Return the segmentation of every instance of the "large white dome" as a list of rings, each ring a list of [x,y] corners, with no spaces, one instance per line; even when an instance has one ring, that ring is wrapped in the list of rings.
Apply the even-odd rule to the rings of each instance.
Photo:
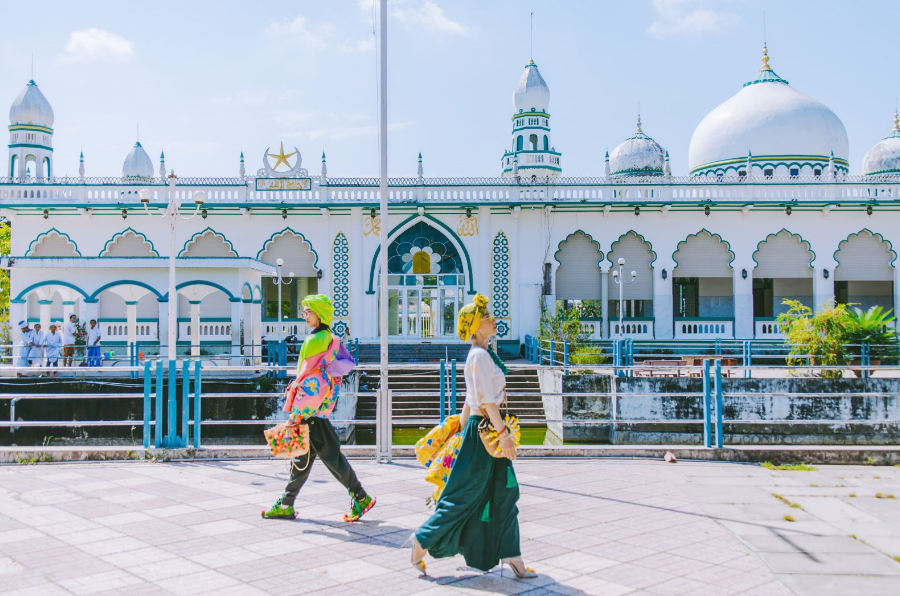
[[[758,167],[780,166],[797,168],[827,166],[829,157],[833,152],[837,169],[847,170],[849,146],[846,130],[840,119],[825,105],[791,87],[769,67],[767,51],[764,47],[763,64],[756,78],[748,83],[735,95],[709,113],[695,129],[690,143],[689,164],[691,174],[698,175],[717,173],[734,174],[746,164],[748,155],[752,153],[752,163]]]
[[[609,156],[610,166],[610,175],[631,176],[646,176],[663,175],[665,152],[658,143],[642,131],[640,116],[638,116],[636,132],[630,137],[616,147]]]
[[[123,166],[123,177],[128,178],[152,178],[154,173],[154,169],[152,161],[140,143],[137,141],[126,157]]]
[[[547,85],[534,62],[530,59],[514,90],[513,97],[514,113],[535,111],[546,112],[549,106],[550,93]]]
[[[10,125],[32,125],[52,128],[54,121],[54,114],[51,106],[34,81],[31,80],[13,102],[10,109],[9,115]]]
[[[890,135],[881,140],[868,151],[864,157],[862,165],[862,173],[866,175],[889,174],[900,174],[900,119],[895,111],[893,128]]]

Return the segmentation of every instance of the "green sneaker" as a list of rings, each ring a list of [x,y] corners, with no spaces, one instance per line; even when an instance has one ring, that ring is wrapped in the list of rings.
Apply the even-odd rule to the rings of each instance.
[[[368,495],[361,500],[357,501],[352,493],[350,493],[351,501],[350,512],[344,515],[343,518],[345,522],[356,522],[366,513],[375,506],[376,500],[373,496]]]
[[[282,499],[279,498],[273,506],[268,510],[261,511],[261,517],[267,519],[295,519],[297,515],[294,511],[293,505],[286,506],[282,505]]]

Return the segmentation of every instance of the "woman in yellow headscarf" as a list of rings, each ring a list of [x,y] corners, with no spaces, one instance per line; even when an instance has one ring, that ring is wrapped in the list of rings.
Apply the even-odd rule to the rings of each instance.
[[[534,578],[536,574],[525,565],[521,557],[517,502],[519,491],[512,463],[516,456],[516,446],[506,427],[499,408],[504,398],[506,367],[489,345],[490,338],[498,331],[493,317],[487,310],[488,298],[478,293],[473,302],[460,310],[457,323],[457,332],[460,338],[472,344],[465,363],[466,400],[460,418],[463,437],[458,456],[433,514],[411,537],[412,547],[411,564],[425,574],[424,558],[427,552],[437,559],[463,553],[467,565],[486,571],[501,563],[509,564],[518,579]],[[501,458],[491,457],[478,435],[478,426],[486,417],[500,436]]]

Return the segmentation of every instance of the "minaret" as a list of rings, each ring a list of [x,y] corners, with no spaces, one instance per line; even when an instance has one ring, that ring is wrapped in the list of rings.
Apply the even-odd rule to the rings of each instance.
[[[423,166],[422,155],[420,151],[418,155],[417,178],[418,182],[422,184],[423,178]]]
[[[161,152],[160,159],[159,174],[160,180],[164,180],[166,176],[166,172],[165,159],[164,152]]]
[[[327,170],[326,155],[324,151],[323,150],[322,157],[322,163],[320,177],[322,181],[327,180]]]
[[[246,169],[245,171],[244,155],[242,151],[241,150],[240,157],[240,163],[239,174],[241,178],[245,177]]]
[[[80,154],[79,159],[79,168],[78,172],[79,174],[79,178],[83,180],[85,176],[85,172],[84,161],[83,150]]]
[[[10,123],[8,128],[10,133],[8,167],[2,175],[22,179],[29,177],[32,171],[37,179],[49,178],[53,177],[53,150],[52,145],[54,114],[51,106],[34,81],[30,80],[14,101],[9,112]]]
[[[523,179],[555,177],[561,174],[561,153],[556,151],[551,142],[550,115],[548,111],[550,95],[549,89],[533,60],[529,60],[515,88],[513,95],[512,138],[510,148],[503,155],[501,164],[503,177],[522,177]],[[513,170],[516,160],[518,162],[517,173]]]
[[[605,154],[605,159],[604,176],[609,177],[611,173],[609,151],[607,150]]]
[[[671,177],[670,160],[668,151],[666,150],[665,154],[664,169],[664,175],[665,179],[669,179]]]

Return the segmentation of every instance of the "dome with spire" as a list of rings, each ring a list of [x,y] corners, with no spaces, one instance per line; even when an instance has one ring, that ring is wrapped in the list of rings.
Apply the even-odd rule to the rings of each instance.
[[[533,60],[529,61],[514,90],[513,99],[514,113],[527,112],[547,112],[549,105],[550,93],[547,85]]]
[[[845,127],[837,115],[822,103],[794,89],[770,67],[767,48],[764,44],[761,68],[756,77],[745,84],[739,92],[710,112],[695,129],[690,143],[689,166],[691,175],[735,175],[746,169],[748,158],[752,153],[752,165],[776,176],[794,174],[805,175],[824,170],[828,166],[829,156],[833,151],[836,170],[847,172],[849,145]]]
[[[892,130],[889,135],[877,143],[865,154],[862,164],[862,174],[867,175],[892,174],[900,174],[900,118],[895,110]]]
[[[54,121],[53,109],[34,81],[30,80],[11,105],[9,116],[11,125],[31,125],[52,128]]]
[[[140,142],[136,142],[131,150],[126,157],[123,166],[123,178],[152,178],[154,174],[154,167],[151,159],[142,146]]]
[[[609,175],[616,176],[661,176],[664,172],[665,151],[657,142],[642,131],[641,119],[639,114],[635,133],[620,144],[609,154]]]

